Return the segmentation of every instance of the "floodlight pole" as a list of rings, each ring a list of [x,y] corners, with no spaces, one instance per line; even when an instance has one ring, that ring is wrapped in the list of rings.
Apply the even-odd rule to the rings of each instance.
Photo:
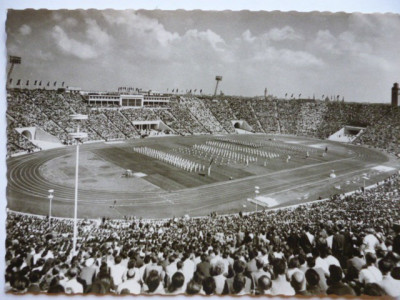
[[[76,121],[78,122],[77,126],[77,130],[76,133],[70,133],[70,137],[71,137],[76,140],[76,155],[75,178],[75,186],[74,209],[74,214],[73,237],[73,252],[74,256],[76,254],[77,234],[77,219],[78,197],[78,188],[79,166],[79,144],[82,140],[83,139],[87,137],[87,134],[83,132],[80,132],[80,121],[86,120],[88,117],[87,115],[75,114],[76,115],[71,115],[71,119]]]
[[[55,190],[51,189],[49,191],[48,189],[49,195],[48,194],[49,204],[49,229],[51,225],[51,219],[52,205],[52,201],[54,197],[53,195],[54,191]]]
[[[216,76],[215,81],[216,79],[216,85],[214,94],[214,98],[216,96],[219,82],[222,80],[222,76]]]
[[[9,61],[11,65],[9,70],[7,74],[7,78],[6,87],[8,88],[10,84],[9,83],[10,78],[15,65],[16,64],[21,64],[21,57],[13,56],[10,55],[9,57]]]

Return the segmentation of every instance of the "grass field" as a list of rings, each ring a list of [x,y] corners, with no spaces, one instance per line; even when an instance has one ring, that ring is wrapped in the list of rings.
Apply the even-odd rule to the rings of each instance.
[[[198,162],[208,167],[210,158],[179,152],[177,148],[190,149],[194,144],[201,145],[221,137],[213,136],[166,137],[126,141],[121,143],[109,144],[104,143],[86,144],[81,147],[80,162],[79,217],[97,218],[103,216],[119,218],[125,215],[150,218],[160,218],[186,215],[206,215],[213,211],[220,213],[229,213],[254,210],[256,206],[246,200],[254,196],[254,186],[260,186],[260,195],[271,198],[280,206],[301,203],[360,188],[364,184],[363,173],[368,177],[364,185],[369,185],[388,176],[392,172],[399,168],[399,161],[375,150],[314,139],[288,136],[244,135],[226,136],[234,146],[243,143],[256,143],[257,149],[281,154],[280,157],[266,160],[258,156],[258,161],[249,164],[234,162],[213,163],[210,177],[204,171],[189,172],[162,161],[134,152],[131,148],[146,146]],[[72,217],[75,164],[75,146],[62,149],[44,151],[8,160],[8,178],[7,199],[9,209],[31,213],[48,214],[47,190],[51,188],[55,190],[55,197],[53,201],[53,215],[64,217]],[[121,176],[128,168],[135,173],[144,173],[144,177],[125,178]],[[373,170],[375,166],[385,166],[390,169]],[[327,155],[322,157],[325,147],[329,148]],[[337,178],[329,178],[333,169]],[[286,162],[287,155],[291,155],[291,160]],[[310,157],[306,159],[306,151],[310,152]]]

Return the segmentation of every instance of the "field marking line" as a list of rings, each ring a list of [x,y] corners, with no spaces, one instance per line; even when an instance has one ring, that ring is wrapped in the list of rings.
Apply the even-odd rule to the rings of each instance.
[[[329,181],[329,176],[328,178],[317,181],[307,184],[302,184],[288,189],[270,193],[268,194],[262,194],[262,196],[267,196],[277,194],[282,192],[286,192],[291,190],[296,189],[299,187],[307,186],[318,183],[326,181]],[[216,206],[216,205],[217,204],[213,203],[212,204],[208,204],[203,206],[198,207],[188,210],[189,212],[209,207]],[[346,176],[351,174],[369,169],[370,168],[364,168],[366,169],[361,169],[356,171],[352,171],[338,176],[335,178]],[[305,202],[301,202],[301,204],[304,204],[318,200],[316,199],[314,200],[307,201]],[[226,203],[230,203],[230,201],[225,201],[223,202],[219,202],[218,205],[224,204]],[[284,201],[283,203],[280,203],[277,205],[281,205],[285,203]],[[241,200],[239,201],[245,201],[245,199]]]
[[[121,217],[125,217],[122,215],[122,212],[121,214],[115,206],[112,206],[112,210],[113,208]]]
[[[320,166],[322,165],[334,163],[347,160],[354,159],[354,157],[350,157],[348,158],[338,159],[336,160],[325,162],[315,164],[299,166],[299,167],[289,169],[285,169],[270,173],[266,174],[257,175],[240,178],[228,181],[218,182],[213,183],[192,188],[188,188],[174,191],[174,192],[191,191],[196,191],[210,187],[220,186],[224,185],[228,185],[249,180],[261,178],[265,178],[270,176],[287,172],[291,172],[314,167]]]

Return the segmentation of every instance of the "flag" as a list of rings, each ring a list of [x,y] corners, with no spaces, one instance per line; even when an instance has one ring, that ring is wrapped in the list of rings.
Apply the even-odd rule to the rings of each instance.
[[[178,89],[176,89],[177,94],[178,93]]]
[[[202,93],[202,89],[200,89],[200,93]]]
[[[34,83],[35,87],[37,83],[37,80],[35,80]]]
[[[20,85],[21,79],[18,80],[16,85]]]
[[[42,81],[40,81],[39,84],[40,87],[42,85]]]
[[[291,96],[291,99],[294,95],[293,93]]]
[[[47,86],[50,86],[50,82],[49,83],[48,81]]]
[[[56,86],[57,81],[55,81],[53,86]]]
[[[29,86],[29,80],[27,80],[26,85]]]
[[[9,84],[12,84],[13,79],[11,78],[10,77]]]
[[[288,93],[285,93],[285,97],[287,97]]]
[[[173,94],[175,90],[173,88],[172,92]]]
[[[300,98],[301,96],[301,92],[298,97]]]
[[[64,82],[62,82],[62,87],[64,87]]]

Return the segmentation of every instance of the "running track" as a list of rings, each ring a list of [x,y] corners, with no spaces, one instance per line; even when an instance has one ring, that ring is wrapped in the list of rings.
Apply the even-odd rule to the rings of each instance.
[[[312,190],[330,182],[326,175],[333,168],[338,177],[344,180],[352,176],[361,174],[375,165],[389,164],[389,158],[385,155],[374,150],[347,145],[332,144],[332,148],[338,147],[351,149],[355,153],[352,157],[279,171],[263,175],[253,176],[235,180],[206,185],[199,187],[169,192],[165,191],[157,192],[108,192],[93,190],[79,190],[79,207],[78,218],[95,218],[103,216],[119,218],[125,215],[133,215],[146,218],[163,218],[188,214],[193,215],[205,215],[213,211],[226,212],[234,212],[240,210],[254,210],[254,206],[245,200],[254,196],[254,186],[259,185],[261,195],[270,196],[306,187]],[[71,153],[75,153],[75,147],[66,148],[44,151],[8,159],[7,164],[8,168],[7,175],[8,182],[7,193],[8,208],[12,210],[44,215],[48,215],[48,189],[57,190],[53,202],[52,216],[73,217],[73,210],[74,188],[48,182],[40,173],[40,166],[46,162],[57,157]],[[82,145],[81,150],[105,147],[103,143]],[[293,204],[293,200],[282,202],[281,206]],[[116,208],[110,207],[117,200]],[[244,204],[248,205],[246,209],[242,209]]]

